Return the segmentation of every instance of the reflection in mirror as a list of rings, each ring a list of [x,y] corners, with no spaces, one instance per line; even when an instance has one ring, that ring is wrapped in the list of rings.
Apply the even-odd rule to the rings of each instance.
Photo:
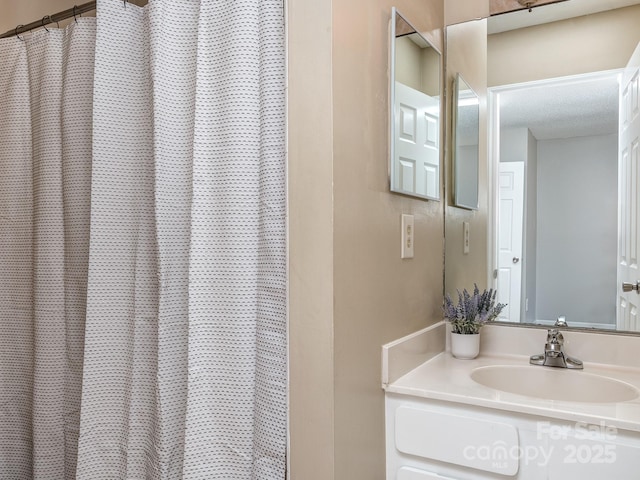
[[[434,47],[394,8],[392,12],[391,33],[391,118],[391,153],[390,163],[391,191],[427,199],[440,200],[440,152],[441,130],[441,56],[439,51]]]
[[[569,327],[639,333],[640,294],[622,291],[622,281],[634,285],[640,278],[637,259],[640,248],[640,195],[633,185],[640,186],[640,143],[627,127],[618,137],[618,102],[622,101],[621,117],[635,110],[640,98],[640,81],[634,83],[631,59],[640,38],[640,0],[580,0],[540,6],[531,13],[523,11],[488,18],[487,55],[489,162],[490,175],[487,272],[488,286],[498,287],[501,303],[509,303],[504,320],[524,325],[539,324],[543,327],[564,315]],[[461,273],[455,267],[461,263],[456,244],[446,254],[447,283]],[[568,83],[557,86],[551,102],[542,88],[531,90],[532,82],[550,83],[559,78],[569,79]],[[458,238],[459,222],[448,222],[446,237]],[[522,199],[506,197],[509,187],[521,192]],[[614,130],[601,130],[602,124],[614,118]],[[519,280],[519,292],[511,291],[511,278]],[[596,72],[619,73],[615,81]],[[480,209],[485,208],[483,198],[485,190],[480,186]],[[578,121],[589,120],[577,130],[570,131]],[[521,222],[521,228],[509,227],[512,222]],[[516,204],[522,204],[521,215],[514,209]],[[558,122],[550,121],[552,115],[558,118]],[[524,104],[518,95],[529,100]]]
[[[464,80],[461,75],[457,74],[455,82],[455,93],[453,97],[455,102],[452,110],[454,114],[453,166],[454,180],[454,206],[470,209],[478,209],[479,163],[479,97]]]
[[[500,320],[538,324],[553,324],[559,315],[565,316],[572,326],[610,329],[615,327],[616,265],[618,184],[618,86],[621,72],[614,71],[547,80],[493,89],[499,118],[498,131],[500,146],[498,154],[498,286],[501,298],[510,300]]]
[[[640,2],[627,0],[595,3],[590,0],[538,7],[531,15],[523,11],[490,18],[488,43],[490,135],[493,193],[492,258],[488,269],[503,303],[509,304],[501,320],[526,324],[548,325],[564,315],[569,326],[622,331],[640,331],[636,313],[640,305],[640,294],[622,292],[622,282],[635,282],[640,278],[636,253],[640,247],[640,196],[637,189],[640,184],[638,141],[640,134],[638,115],[640,49],[634,50],[640,39]],[[587,5],[597,10],[571,13],[570,9]],[[532,21],[536,26],[521,24],[538,11],[544,13]],[[554,7],[562,14],[554,19]]]

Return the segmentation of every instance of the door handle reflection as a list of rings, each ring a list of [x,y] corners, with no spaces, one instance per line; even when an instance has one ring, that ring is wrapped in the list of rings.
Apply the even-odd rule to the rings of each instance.
[[[623,282],[622,284],[622,288],[623,292],[630,292],[634,290],[637,292],[635,293],[640,293],[640,281],[639,281],[634,284],[633,283]]]

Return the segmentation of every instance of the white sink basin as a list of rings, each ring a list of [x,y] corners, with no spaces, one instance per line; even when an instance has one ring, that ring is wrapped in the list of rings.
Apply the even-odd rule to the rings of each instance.
[[[583,371],[537,366],[524,366],[494,365],[474,369],[471,374],[472,380],[485,386],[504,392],[551,400],[575,402],[602,403],[612,403],[636,399],[640,394],[636,388],[624,382],[598,375],[590,374]]]

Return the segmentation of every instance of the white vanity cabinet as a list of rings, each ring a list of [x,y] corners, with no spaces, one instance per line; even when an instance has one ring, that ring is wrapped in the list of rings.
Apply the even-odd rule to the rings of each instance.
[[[466,480],[512,479],[523,480],[640,480],[640,434],[608,426],[603,422],[586,423],[561,420],[540,416],[402,394],[386,392],[386,424],[387,480],[424,480],[435,479]]]
[[[517,352],[533,352],[544,342],[546,331],[505,327],[485,327],[480,355],[474,360],[457,360],[444,350],[446,324],[440,323],[383,346],[381,381],[386,403],[386,480],[506,480],[640,480],[640,358],[637,354],[639,337],[630,337],[566,332],[565,338],[578,358],[591,360],[579,372],[529,365],[529,356]],[[476,373],[490,371],[501,378],[497,388],[479,382]]]

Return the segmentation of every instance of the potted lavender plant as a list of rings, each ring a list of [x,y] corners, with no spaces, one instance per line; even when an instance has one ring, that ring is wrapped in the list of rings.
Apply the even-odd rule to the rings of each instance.
[[[479,354],[479,334],[482,326],[496,319],[506,305],[495,302],[497,293],[494,289],[485,290],[481,293],[475,283],[472,296],[465,288],[461,294],[458,290],[458,302],[456,306],[448,293],[445,297],[443,310],[445,318],[451,325],[451,351],[453,356],[460,359],[473,359]]]

